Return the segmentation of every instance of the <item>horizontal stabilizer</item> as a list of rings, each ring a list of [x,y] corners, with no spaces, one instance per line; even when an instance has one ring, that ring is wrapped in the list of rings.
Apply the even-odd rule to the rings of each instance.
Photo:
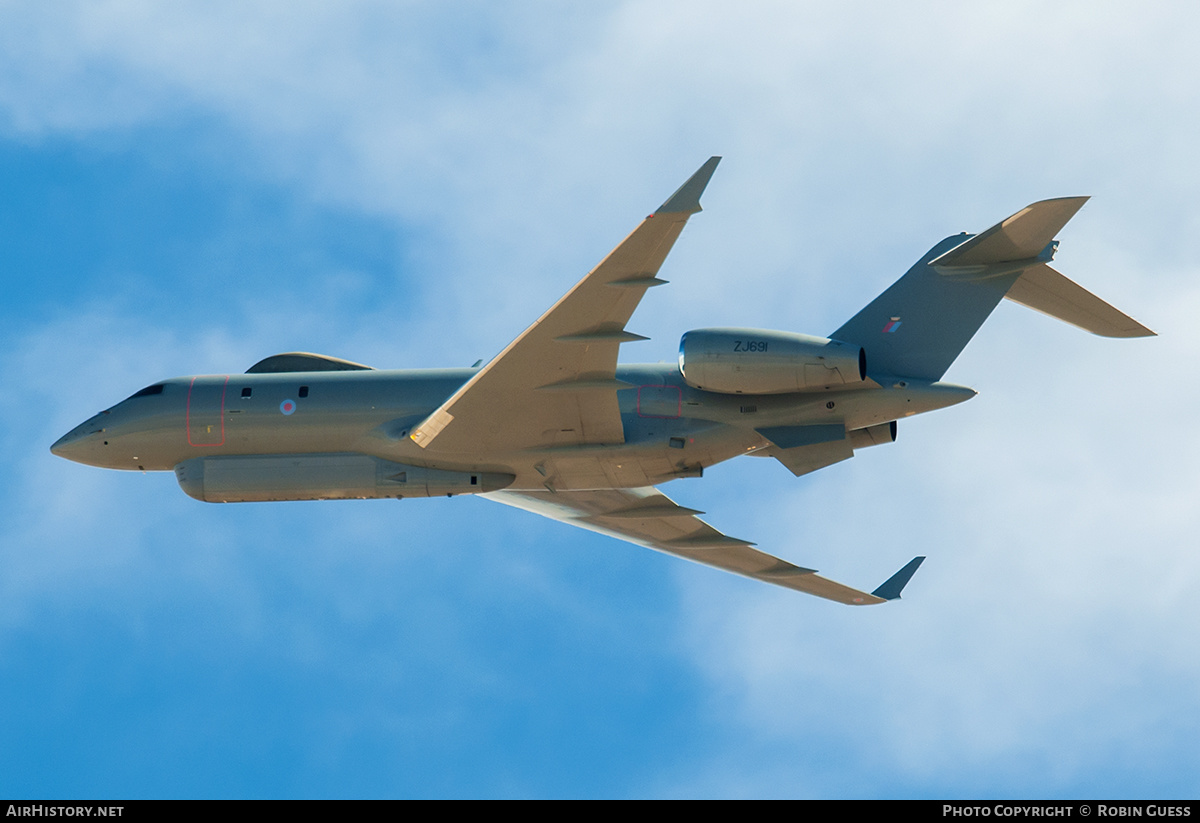
[[[1038,265],[1026,270],[1005,295],[1007,299],[1069,323],[1092,333],[1106,337],[1125,338],[1156,336],[1154,332],[1047,265]]]
[[[887,600],[899,599],[903,589],[926,558],[922,556],[917,556],[875,590],[872,594],[877,597]]]
[[[1085,197],[1068,197],[1040,201],[1030,205],[996,225],[969,239],[932,261],[932,265],[942,267],[984,266],[1038,257],[1068,221],[1073,217],[1089,198]]]

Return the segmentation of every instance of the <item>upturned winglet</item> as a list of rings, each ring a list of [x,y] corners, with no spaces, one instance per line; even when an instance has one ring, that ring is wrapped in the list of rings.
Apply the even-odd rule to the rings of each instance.
[[[713,156],[707,161],[665,202],[656,210],[655,214],[692,214],[702,211],[699,200],[722,158],[718,156]]]
[[[900,570],[871,593],[875,596],[887,600],[899,599],[903,589],[925,559],[923,555],[914,558]]]

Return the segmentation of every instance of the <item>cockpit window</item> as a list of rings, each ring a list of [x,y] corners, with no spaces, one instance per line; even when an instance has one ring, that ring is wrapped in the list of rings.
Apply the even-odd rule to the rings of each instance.
[[[135,398],[161,394],[164,389],[164,384],[156,384],[145,388],[132,395],[130,399]]]

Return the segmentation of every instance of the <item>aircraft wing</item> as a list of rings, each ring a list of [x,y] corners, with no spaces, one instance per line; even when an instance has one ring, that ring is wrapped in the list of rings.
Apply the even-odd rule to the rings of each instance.
[[[625,331],[625,325],[648,288],[664,282],[655,276],[691,214],[701,211],[699,199],[721,158],[713,157],[573,288],[411,432],[410,438],[420,446],[442,452],[477,454],[550,445],[617,444],[625,442],[615,391],[629,386],[615,378],[619,343],[647,338]]]
[[[796,566],[781,559],[752,548],[752,543],[723,534],[697,517],[701,512],[680,506],[653,487],[628,489],[577,491],[499,491],[481,495],[486,498],[586,529],[748,577],[850,605],[876,604],[899,598],[901,591],[924,558],[915,558],[872,593],[860,591],[817,575],[814,570]]]

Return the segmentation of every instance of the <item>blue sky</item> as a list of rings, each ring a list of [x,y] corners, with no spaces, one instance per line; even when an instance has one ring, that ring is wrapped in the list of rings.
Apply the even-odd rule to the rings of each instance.
[[[588,6],[458,4],[0,4],[0,240],[4,249],[0,458],[0,796],[1195,797],[1200,675],[1193,594],[1200,582],[1195,363],[1200,107],[1196,11],[1172,3],[1009,3],[996,4],[614,4]],[[684,330],[724,324],[828,334],[945,234],[981,230],[1036,199],[1089,193],[1094,198],[1061,234],[1059,269],[1160,332],[1153,341],[1105,341],[1006,303],[946,376],[981,390],[973,402],[901,424],[899,442],[798,480],[772,461],[738,460],[665,490],[724,530],[845,582],[871,587],[916,553],[930,556],[900,603],[861,611],[777,590],[474,499],[206,506],[184,496],[171,475],[106,472],[52,458],[47,446],[79,421],[163,376],[241,371],[267,354],[303,348],[392,368],[465,365],[491,356],[556,299],[712,153],[726,156],[694,218],[629,327],[653,340],[624,347],[625,362],[670,361]]]

